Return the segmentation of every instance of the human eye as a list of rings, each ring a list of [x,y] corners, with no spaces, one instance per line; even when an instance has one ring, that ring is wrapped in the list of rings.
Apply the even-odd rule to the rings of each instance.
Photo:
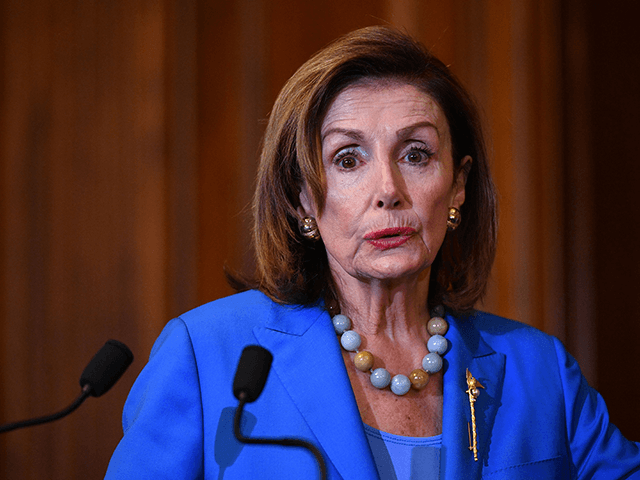
[[[349,170],[354,168],[358,166],[360,162],[361,153],[358,148],[347,148],[338,152],[333,159],[333,163],[342,169]]]
[[[409,146],[402,157],[403,161],[409,164],[417,165],[421,165],[426,163],[433,157],[434,153],[430,148],[423,144],[415,144]]]

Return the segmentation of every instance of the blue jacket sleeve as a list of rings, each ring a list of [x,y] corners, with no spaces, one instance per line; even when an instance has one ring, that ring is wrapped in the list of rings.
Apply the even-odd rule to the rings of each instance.
[[[134,384],[124,407],[123,418],[124,435],[112,456],[105,479],[194,479],[203,478],[203,421],[199,377],[189,333],[183,321],[178,318],[169,322],[155,343],[149,361]]]
[[[560,370],[560,375],[564,392],[567,433],[573,465],[577,466],[571,477],[582,479],[640,479],[640,444],[626,440],[616,426],[610,423],[607,409],[603,398],[587,384],[575,359],[569,355],[558,340],[554,339]]]

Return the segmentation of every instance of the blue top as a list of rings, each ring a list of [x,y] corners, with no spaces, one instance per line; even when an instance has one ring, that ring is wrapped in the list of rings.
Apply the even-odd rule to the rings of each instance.
[[[413,437],[396,435],[381,431],[365,424],[364,427],[379,475],[381,480],[438,480],[440,476],[440,449],[442,442],[442,435],[427,437]]]
[[[149,360],[131,390],[123,411],[124,435],[111,459],[106,479],[223,479],[274,478],[318,479],[318,470],[312,455],[304,449],[238,444],[232,434],[232,416],[237,403],[231,387],[242,348],[257,343],[272,352],[274,361],[262,396],[245,408],[246,435],[275,437],[298,436],[315,443],[325,456],[329,479],[368,480],[379,478],[330,317],[321,306],[302,307],[276,304],[259,291],[249,291],[204,305],[168,323],[154,345]],[[467,317],[447,316],[451,349],[445,357],[440,478],[444,480],[477,479],[640,479],[640,445],[626,440],[610,421],[602,397],[586,383],[575,360],[566,352],[560,341],[528,326],[478,311]],[[475,404],[478,445],[478,462],[470,451],[467,426],[471,419],[465,374],[467,368],[484,387]]]

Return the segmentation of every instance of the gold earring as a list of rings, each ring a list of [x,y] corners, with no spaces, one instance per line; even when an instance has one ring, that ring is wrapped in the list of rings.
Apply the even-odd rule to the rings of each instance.
[[[320,240],[320,233],[317,224],[316,220],[312,217],[306,216],[302,220],[300,227],[300,232],[304,237],[314,241]]]
[[[452,231],[456,229],[460,225],[461,221],[461,214],[458,209],[454,207],[450,207],[448,214],[447,223],[447,230]]]

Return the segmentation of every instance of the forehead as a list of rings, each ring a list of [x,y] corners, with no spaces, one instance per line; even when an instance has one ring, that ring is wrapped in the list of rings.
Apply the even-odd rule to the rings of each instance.
[[[367,79],[351,85],[338,94],[330,104],[322,123],[321,132],[322,139],[336,129],[355,127],[392,128],[399,128],[417,123],[426,122],[432,124],[437,131],[439,137],[449,137],[449,129],[444,113],[436,101],[429,95],[414,85],[395,80],[379,79],[373,80]]]

